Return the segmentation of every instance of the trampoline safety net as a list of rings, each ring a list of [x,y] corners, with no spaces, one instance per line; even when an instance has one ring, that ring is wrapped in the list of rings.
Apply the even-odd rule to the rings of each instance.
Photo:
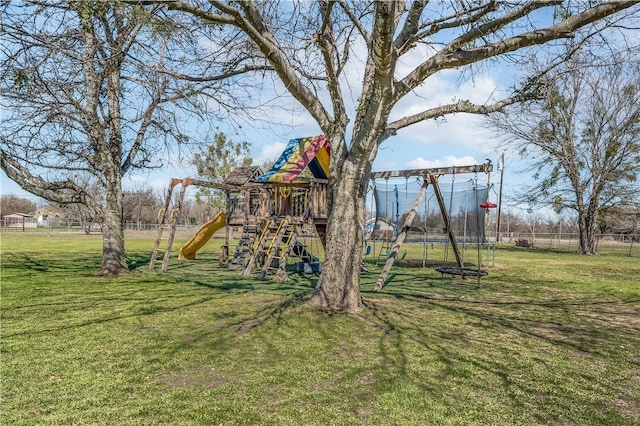
[[[394,181],[376,180],[374,187],[375,211],[371,214],[376,218],[368,222],[367,230],[369,239],[376,240],[393,241],[401,230],[420,190],[421,182],[416,179],[406,181],[403,179]],[[455,183],[451,189],[452,183],[440,182],[439,185],[450,220],[451,226],[457,241],[467,243],[485,242],[485,209],[479,205],[487,200],[488,186],[477,184],[474,179]],[[447,229],[431,184],[423,197],[408,231],[407,241],[422,242],[445,242],[447,238]]]

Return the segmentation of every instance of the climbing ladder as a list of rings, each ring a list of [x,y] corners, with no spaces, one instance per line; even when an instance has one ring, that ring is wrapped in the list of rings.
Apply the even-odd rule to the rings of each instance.
[[[265,279],[271,274],[274,279],[286,281],[288,277],[286,269],[289,254],[297,241],[296,232],[288,226],[288,222],[285,218],[280,224],[280,228],[267,251],[266,260],[258,277]]]
[[[177,216],[182,209],[186,188],[192,183],[192,179],[182,179],[172,178],[170,181],[164,205],[158,212],[158,231],[149,265],[149,269],[154,270],[157,257],[159,252],[164,252],[162,267],[162,271],[166,272],[177,227]],[[182,186],[177,198],[172,204],[173,196],[172,198],[174,188],[182,182]],[[166,246],[164,249],[160,248],[161,242],[166,240]],[[163,237],[164,231],[169,231],[167,238]]]
[[[270,218],[263,223],[259,233],[256,231],[256,237],[248,251],[245,251],[248,255],[243,256],[245,261],[241,264],[244,268],[243,273],[244,276],[252,276],[255,266],[262,264],[261,260],[264,261],[265,248],[269,241],[269,238],[276,228],[275,221]]]
[[[290,224],[289,220],[285,218],[279,221],[273,220],[266,221],[263,226],[259,236],[255,240],[252,247],[251,254],[245,264],[243,276],[253,276],[258,270],[258,276],[264,279],[270,277],[285,280],[287,279],[286,267],[288,259],[289,253],[293,248],[297,241],[296,232]]]
[[[254,224],[245,224],[243,227],[243,232],[233,256],[229,262],[228,269],[244,269],[254,253],[254,245],[258,237],[259,231],[258,225]]]

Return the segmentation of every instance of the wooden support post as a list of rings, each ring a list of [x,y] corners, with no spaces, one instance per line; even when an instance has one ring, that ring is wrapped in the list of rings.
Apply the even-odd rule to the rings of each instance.
[[[316,224],[318,223],[314,224],[314,225],[321,244],[323,248],[323,250],[326,250],[326,229],[327,225],[325,224]]]
[[[420,169],[393,171],[372,172],[369,177],[373,179],[395,177],[405,177],[422,176],[426,179],[429,175],[436,176],[450,174],[476,173],[479,172],[490,173],[493,169],[491,162],[483,164],[465,166],[443,167],[436,168]]]
[[[435,195],[440,208],[447,232],[449,240],[453,249],[457,264],[459,268],[463,268],[463,263],[462,259],[455,237],[451,224],[450,216],[448,212],[438,184],[438,177],[432,174],[428,174],[427,178],[433,186]]]
[[[165,203],[163,207],[159,212],[158,217],[158,231],[149,265],[149,269],[153,270],[154,269],[157,256],[159,249],[160,243],[165,225],[166,220],[170,215],[169,207],[171,202],[172,194],[173,190],[175,186],[182,182],[182,179],[172,178],[170,180],[165,199]]]
[[[279,260],[278,267],[275,274],[273,278],[274,280],[283,281],[288,281],[288,275],[286,271],[286,267],[288,262],[289,253],[293,248],[297,241],[297,232],[293,229],[289,229],[289,233],[286,237],[288,239],[280,245],[280,255]]]
[[[407,215],[404,225],[397,237],[380,275],[374,288],[375,291],[379,291],[384,285],[384,283],[394,263],[400,248],[404,242],[412,222],[415,217],[418,208],[427,189],[428,184],[427,180],[425,180],[410,211]]]
[[[170,216],[171,222],[171,228],[170,233],[168,237],[167,247],[163,257],[162,270],[164,272],[166,272],[171,254],[171,251],[177,227],[177,218],[174,216],[180,213],[183,206],[183,202],[185,195],[187,187],[192,183],[192,179],[187,178],[182,181],[182,186],[178,196],[177,205],[171,212]]]

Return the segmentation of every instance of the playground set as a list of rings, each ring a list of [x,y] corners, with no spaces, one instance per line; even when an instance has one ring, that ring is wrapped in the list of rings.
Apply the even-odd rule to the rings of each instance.
[[[443,243],[445,247],[445,259],[437,264],[435,269],[443,274],[480,277],[488,274],[482,269],[481,248],[489,245],[485,235],[486,212],[498,206],[488,201],[492,163],[489,161],[483,164],[371,173],[373,195],[371,210],[375,209],[375,216],[370,227],[369,241],[382,241],[381,247],[376,259],[376,266],[384,257],[384,265],[375,287],[376,291],[381,289],[404,244],[409,241],[422,243],[423,248],[422,266],[426,266],[427,244]],[[477,247],[478,256],[476,268],[467,267],[464,258],[464,248],[471,242]],[[448,192],[441,189],[439,179],[443,175],[451,178],[451,186]],[[463,188],[455,188],[456,176],[473,174],[473,178],[463,180]],[[478,185],[478,173],[487,174],[487,184],[482,187]],[[454,262],[449,262],[448,256],[449,248],[455,257]],[[435,203],[430,201],[435,198]]]
[[[219,189],[225,193],[225,210],[201,227],[194,236],[179,250],[179,259],[195,259],[196,252],[206,244],[215,232],[225,227],[225,240],[220,257],[221,264],[233,269],[241,270],[244,276],[257,275],[262,278],[274,277],[280,279],[287,279],[286,265],[291,254],[301,259],[298,266],[302,271],[320,272],[320,260],[310,252],[302,241],[303,225],[312,225],[323,243],[326,229],[328,207],[327,194],[330,148],[325,137],[322,135],[291,140],[271,169],[263,174],[259,167],[243,167],[235,169],[221,184],[192,179],[172,179],[169,185],[164,206],[158,214],[160,224],[149,267],[154,269],[164,231],[169,231],[161,269],[166,272],[176,229],[176,215],[181,209],[187,186],[194,185]],[[240,236],[232,252],[233,229],[241,229]],[[177,199],[173,197],[174,188],[182,183]],[[309,170],[310,177],[301,176],[304,170]]]
[[[189,241],[180,248],[178,255],[179,260],[195,259],[196,254],[218,230],[225,228],[225,239],[220,256],[221,265],[238,270],[244,275],[286,280],[289,256],[300,258],[296,268],[298,272],[320,272],[322,265],[305,243],[304,235],[309,228],[314,229],[321,243],[325,244],[328,209],[327,191],[328,186],[330,147],[325,137],[320,135],[291,140],[270,170],[265,173],[258,167],[242,167],[235,169],[221,184],[188,178],[170,180],[164,204],[158,215],[159,224],[149,268],[153,270],[162,251],[162,272],[167,270],[177,226],[176,218],[182,206],[186,190],[191,185],[219,189],[225,194],[225,210],[203,225]],[[431,215],[426,206],[430,197],[427,192],[431,190],[436,198],[447,239],[455,256],[455,267],[440,270],[442,273],[480,276],[484,271],[466,269],[456,239],[456,233],[449,213],[454,207],[452,190],[448,210],[438,182],[439,176],[482,172],[489,174],[493,168],[489,162],[479,165],[383,172],[373,172],[371,178],[376,217],[369,235],[373,239],[382,239],[386,260],[376,288],[381,288],[404,242],[416,231],[428,229],[415,222],[425,222]],[[468,218],[475,217],[476,238],[478,242],[484,239],[484,211],[496,205],[488,202],[488,190],[479,191],[475,187],[472,199],[468,196],[464,203],[476,206],[470,215],[465,205],[465,243]],[[388,189],[390,180],[405,178],[405,192],[401,191],[396,183],[392,193]],[[419,186],[417,195],[408,190],[410,179]],[[181,189],[175,197],[174,191],[179,184]],[[411,209],[407,208],[412,198]]]

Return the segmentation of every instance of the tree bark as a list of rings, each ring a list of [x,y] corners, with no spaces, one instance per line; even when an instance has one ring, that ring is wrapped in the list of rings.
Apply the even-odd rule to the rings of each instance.
[[[354,172],[337,181],[332,191],[332,204],[326,231],[326,244],[325,249],[326,257],[322,273],[316,287],[310,303],[324,308],[353,313],[361,311],[363,307],[363,303],[360,293],[360,267],[362,260],[362,244],[364,236],[364,196],[366,189],[366,178],[359,177]]]
[[[596,216],[589,213],[581,213],[578,220],[579,236],[579,246],[578,253],[581,254],[592,255],[596,254],[596,237],[597,227]]]
[[[103,276],[115,276],[129,273],[130,271],[126,261],[125,252],[123,218],[123,200],[120,175],[115,172],[108,181],[106,189],[106,208],[104,212],[103,225],[103,249],[102,264],[98,275]]]

